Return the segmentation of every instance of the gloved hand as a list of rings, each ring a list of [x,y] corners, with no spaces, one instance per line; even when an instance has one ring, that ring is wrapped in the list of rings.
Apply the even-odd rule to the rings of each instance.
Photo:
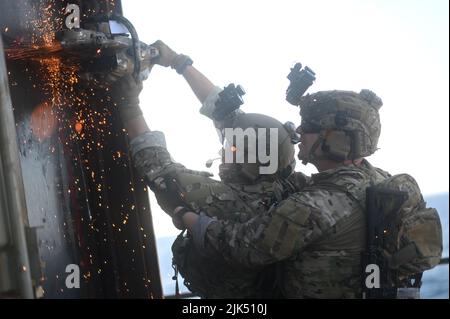
[[[159,52],[159,54],[156,58],[152,59],[152,63],[160,65],[166,67],[172,66],[178,54],[163,42],[159,40],[154,43],[150,46],[157,48]]]
[[[159,40],[154,43],[150,46],[152,46],[159,50],[159,54],[156,58],[152,59],[152,63],[160,65],[166,67],[170,67],[175,70],[180,74],[182,74],[187,66],[193,63],[191,59],[187,56],[182,54],[178,54],[163,42]]]
[[[186,227],[182,219],[183,215],[190,211],[186,208],[181,206],[179,206],[175,208],[171,217],[172,217],[172,221],[174,225],[177,229],[182,230],[186,229]]]
[[[189,211],[184,207],[180,206],[178,206],[173,212],[171,218],[172,216],[172,222],[174,226],[180,230],[182,230],[186,229],[186,226],[184,226],[183,217],[184,214]]]
[[[125,122],[142,115],[142,112],[139,106],[139,95],[143,88],[143,84],[142,81],[138,81],[131,75],[126,75],[118,80],[112,85],[111,89],[111,96],[118,105],[120,115],[124,123]]]

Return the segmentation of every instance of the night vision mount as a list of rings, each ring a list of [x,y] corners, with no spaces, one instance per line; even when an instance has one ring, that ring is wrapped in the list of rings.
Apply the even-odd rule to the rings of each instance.
[[[240,107],[244,102],[242,96],[246,94],[242,86],[238,85],[236,86],[232,83],[226,87],[218,94],[219,98],[215,104],[216,108],[213,114],[213,119],[220,121],[230,114],[236,110],[240,108]]]
[[[316,79],[315,74],[307,65],[302,69],[302,63],[296,63],[289,73],[287,77],[290,81],[290,84],[286,92],[286,99],[291,105],[298,106],[303,95]]]

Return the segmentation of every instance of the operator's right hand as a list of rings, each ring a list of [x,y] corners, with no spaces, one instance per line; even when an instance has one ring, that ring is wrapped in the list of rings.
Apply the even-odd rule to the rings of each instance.
[[[163,42],[159,40],[154,43],[150,46],[157,48],[159,52],[159,55],[153,59],[152,58],[152,63],[160,65],[166,67],[170,67],[168,66],[174,67],[175,61],[178,56],[179,55]]]
[[[173,224],[177,229],[182,230],[186,229],[186,226],[185,226],[182,218],[185,213],[189,212],[189,210],[185,207],[179,206],[175,208],[171,217],[172,217],[172,220]]]

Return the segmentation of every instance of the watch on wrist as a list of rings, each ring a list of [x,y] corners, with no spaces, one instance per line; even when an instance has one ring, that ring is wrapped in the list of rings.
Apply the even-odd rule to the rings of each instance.
[[[194,64],[193,63],[193,61],[189,56],[181,54],[176,57],[174,64],[171,68],[175,69],[178,74],[183,74],[187,66]]]

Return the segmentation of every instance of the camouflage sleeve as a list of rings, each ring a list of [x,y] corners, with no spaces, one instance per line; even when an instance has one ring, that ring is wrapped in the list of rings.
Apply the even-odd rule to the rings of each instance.
[[[325,234],[331,231],[338,221],[351,214],[352,204],[344,192],[331,192],[327,190],[318,189],[310,190],[292,195],[277,206],[272,208],[265,213],[257,216],[245,223],[237,223],[232,221],[218,220],[204,220],[208,225],[207,229],[202,232],[193,233],[194,236],[203,236],[195,241],[199,243],[197,248],[203,250],[202,254],[215,254],[220,253],[228,262],[250,267],[266,265],[285,259],[299,253],[313,243],[317,241]],[[202,229],[199,225],[193,228]]]
[[[175,207],[185,205],[177,189],[172,185],[167,183],[167,177],[173,176],[178,171],[184,169],[184,166],[174,161],[167,149],[164,134],[158,131],[151,131],[143,134],[133,139],[130,143],[130,150],[134,165],[140,175],[155,194],[158,203],[165,212],[171,215]]]
[[[130,149],[134,164],[140,176],[146,179],[148,183],[153,183],[160,177],[166,175],[170,168],[177,167],[185,167],[180,164],[175,162],[172,158],[166,147],[165,137],[163,133],[158,131],[151,131],[143,134],[133,139],[130,144]]]
[[[131,152],[134,164],[140,176],[143,178],[155,195],[158,203],[165,212],[171,215],[177,206],[182,206],[187,207],[198,213],[201,211],[211,216],[218,216],[222,218],[235,216],[235,211],[242,211],[246,208],[235,194],[232,189],[225,184],[221,182],[211,179],[211,174],[207,172],[197,171],[191,170],[176,162],[172,159],[167,149],[163,133],[155,131],[142,134],[131,141]]]
[[[203,102],[200,112],[203,116],[204,115],[212,120],[214,120],[213,118],[213,114],[216,108],[215,104],[219,98],[219,94],[222,90],[219,86],[215,86],[210,92],[207,97]]]

